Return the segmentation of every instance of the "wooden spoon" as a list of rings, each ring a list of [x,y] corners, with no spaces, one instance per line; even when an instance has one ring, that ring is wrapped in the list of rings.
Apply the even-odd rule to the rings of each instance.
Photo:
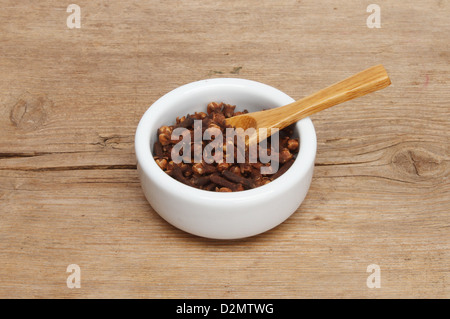
[[[267,128],[267,138],[271,133],[271,128],[277,128],[280,130],[306,117],[330,107],[350,100],[387,87],[391,84],[389,77],[385,69],[382,65],[377,65],[356,74],[344,80],[319,91],[311,95],[284,106],[268,110],[250,113],[237,116],[226,119],[226,124],[233,126],[235,128],[241,128],[245,130],[249,128],[256,128],[256,134],[250,136],[246,141],[247,145],[257,142],[259,128]]]

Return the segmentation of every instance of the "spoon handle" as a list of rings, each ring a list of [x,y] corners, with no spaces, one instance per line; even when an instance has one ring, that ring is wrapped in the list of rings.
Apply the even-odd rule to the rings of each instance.
[[[350,100],[387,87],[391,84],[389,77],[385,69],[382,65],[376,65],[352,76],[342,81],[332,85],[313,94],[287,105],[267,111],[269,113],[267,119],[273,122],[267,126],[263,123],[258,123],[258,127],[274,127],[283,128],[300,120],[301,119],[330,107]],[[272,120],[279,117],[279,122],[275,124]]]

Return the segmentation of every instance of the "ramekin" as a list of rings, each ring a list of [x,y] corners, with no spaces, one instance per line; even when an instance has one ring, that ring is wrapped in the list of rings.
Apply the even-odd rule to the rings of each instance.
[[[217,78],[198,81],[181,86],[164,95],[151,105],[140,121],[136,131],[135,142],[135,149],[138,165],[138,171],[143,191],[149,203],[158,214],[168,222],[178,228],[195,235],[217,239],[237,239],[260,234],[280,224],[293,214],[304,200],[311,183],[317,146],[315,130],[311,120],[306,118],[296,123],[294,133],[300,137],[300,147],[296,159],[288,171],[274,181],[254,189],[231,193],[206,191],[191,187],[177,181],[162,171],[153,158],[152,147],[157,138],[157,129],[163,125],[173,124],[176,117],[205,110],[208,103],[214,101],[236,105],[238,110],[246,109],[250,112],[282,106],[291,103],[293,99],[281,91],[268,85],[253,81],[235,78]]]

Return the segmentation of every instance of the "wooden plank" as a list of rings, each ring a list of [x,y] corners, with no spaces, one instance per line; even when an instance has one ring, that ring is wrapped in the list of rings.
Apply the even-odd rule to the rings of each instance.
[[[368,2],[284,1],[193,1],[77,2],[82,11],[82,29],[67,29],[67,6],[53,1],[0,1],[0,19],[0,298],[42,297],[51,298],[145,297],[316,298],[448,298],[450,205],[449,162],[449,62],[450,6],[446,1],[401,3],[383,0],[376,3],[382,8],[382,29],[368,29],[366,23]],[[134,132],[141,116],[153,101],[177,86],[200,79],[216,77],[241,77],[273,85],[297,99],[380,62],[386,67],[393,83],[389,88],[316,114],[312,117],[318,137],[318,151],[313,181],[306,200],[294,215],[283,224],[262,235],[238,241],[218,241],[199,238],[180,231],[164,222],[144,199],[138,180],[134,150]],[[67,289],[67,265],[75,263],[82,267],[81,289]],[[380,290],[366,287],[367,265],[380,265],[382,284]]]
[[[448,212],[443,205],[446,191],[441,189],[425,195],[417,191],[417,183],[410,184],[374,177],[362,178],[358,176],[328,177],[327,172],[334,170],[333,166],[318,166],[309,196],[297,213],[279,227],[260,236],[238,241],[220,241],[201,239],[173,228],[160,218],[146,202],[142,195],[135,170],[98,170],[35,172],[2,171],[1,207],[2,215],[0,250],[2,265],[2,297],[20,297],[26,295],[36,297],[112,297],[117,296],[144,297],[262,297],[269,295],[276,297],[423,297],[431,295],[442,296],[446,294],[447,256],[448,243],[442,242],[448,232]],[[365,287],[366,267],[373,262],[381,265],[383,272],[382,289],[374,291]],[[66,286],[66,267],[74,262],[82,268],[82,289],[69,290]]]

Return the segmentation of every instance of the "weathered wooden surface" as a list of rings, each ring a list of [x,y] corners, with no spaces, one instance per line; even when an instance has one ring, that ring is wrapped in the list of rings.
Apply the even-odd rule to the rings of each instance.
[[[88,298],[93,297],[177,297],[384,298],[402,297],[449,298],[449,227],[450,223],[449,146],[450,115],[449,66],[450,4],[445,1],[380,1],[382,29],[369,29],[366,24],[368,1],[341,1],[332,5],[329,1],[138,1],[132,2],[80,1],[82,29],[68,29],[66,5],[55,1],[10,1],[0,0],[0,297]],[[135,127],[147,107],[161,95],[182,84],[210,77],[239,77],[265,82],[298,99],[374,64],[383,63],[393,82],[389,88],[312,116],[319,142],[314,179],[305,202],[291,218],[270,232],[248,239],[235,241],[216,241],[199,238],[175,229],[159,218],[143,197],[137,177],[133,146]],[[81,268],[81,289],[70,289],[66,285],[66,266],[77,263]],[[366,285],[368,264],[378,264],[381,269],[381,288],[369,289]]]

